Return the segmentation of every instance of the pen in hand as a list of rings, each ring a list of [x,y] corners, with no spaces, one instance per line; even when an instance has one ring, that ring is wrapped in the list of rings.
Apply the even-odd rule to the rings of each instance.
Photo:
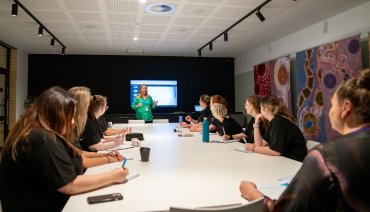
[[[127,160],[126,158],[125,158],[122,164],[122,168],[125,169],[124,167]]]
[[[222,127],[223,133],[223,135],[226,135],[224,127]]]

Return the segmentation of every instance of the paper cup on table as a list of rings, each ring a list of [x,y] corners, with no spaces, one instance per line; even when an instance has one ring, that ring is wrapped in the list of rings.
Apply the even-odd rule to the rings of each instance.
[[[151,148],[145,147],[141,147],[140,149],[141,161],[143,162],[147,162],[149,161],[150,149]]]

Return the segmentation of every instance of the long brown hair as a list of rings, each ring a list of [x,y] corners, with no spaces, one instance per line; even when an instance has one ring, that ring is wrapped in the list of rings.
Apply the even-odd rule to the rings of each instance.
[[[223,105],[227,108],[228,108],[228,104],[225,98],[219,95],[214,95],[212,96],[211,97],[211,101],[214,103],[218,103]]]
[[[295,123],[295,120],[293,116],[289,113],[287,108],[277,96],[273,95],[271,95],[264,97],[261,101],[261,105],[270,109],[272,112],[274,116],[279,115],[289,120],[293,123]]]
[[[257,113],[261,113],[261,98],[257,95],[252,95],[247,98],[247,100],[253,107]],[[267,120],[263,118],[262,120],[263,126],[266,130],[269,129],[270,125],[268,121]]]
[[[87,118],[87,114],[90,101],[91,97],[91,94],[89,88],[82,86],[78,86],[80,87],[73,87],[69,89],[69,92],[73,95],[77,102],[76,109],[75,121],[75,125],[77,140],[82,134],[83,133]]]
[[[100,108],[101,107],[107,104],[107,97],[100,95],[94,95],[90,102],[88,112],[95,120],[95,112],[97,112]]]
[[[10,153],[13,159],[16,160],[18,155],[19,147],[28,140],[27,138],[32,129],[44,129],[55,141],[57,137],[62,138],[62,140],[74,154],[79,154],[80,150],[74,145],[74,125],[72,121],[75,115],[76,105],[76,101],[72,95],[64,89],[57,87],[53,87],[43,92],[39,97],[37,97],[34,103],[29,106],[26,110],[7,137],[2,150],[3,155],[6,153]]]
[[[348,80],[342,84],[337,88],[336,93],[338,97],[339,102],[341,102],[345,99],[347,99],[352,103],[353,107],[353,111],[356,117],[360,124],[366,123],[370,123],[370,106],[369,108],[370,102],[370,73],[369,68],[365,70],[361,71],[358,77],[354,78]]]
[[[260,97],[256,95],[251,95],[253,96],[249,96],[247,99],[247,100],[253,107],[256,111],[257,113],[261,113],[261,99]]]

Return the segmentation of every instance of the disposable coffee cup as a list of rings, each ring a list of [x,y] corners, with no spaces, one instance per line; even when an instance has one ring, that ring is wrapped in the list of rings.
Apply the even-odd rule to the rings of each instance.
[[[145,147],[141,147],[140,149],[141,161],[143,162],[147,162],[149,161],[150,149],[151,148]]]
[[[113,124],[112,122],[108,122],[108,127],[111,128],[112,128]]]

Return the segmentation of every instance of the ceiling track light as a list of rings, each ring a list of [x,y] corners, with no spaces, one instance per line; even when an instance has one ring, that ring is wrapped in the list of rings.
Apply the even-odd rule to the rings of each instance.
[[[40,26],[38,30],[38,36],[43,36],[43,28]]]
[[[234,27],[244,20],[250,16],[255,13],[257,16],[261,21],[262,23],[265,19],[265,18],[260,11],[262,8],[270,2],[273,0],[265,0],[265,1],[251,11],[245,15],[240,19],[226,29],[211,40],[198,49],[198,56],[202,54],[200,53],[203,48],[206,48],[207,45],[209,45],[209,50],[211,50],[213,49],[212,44],[212,42],[219,38],[219,37],[224,36],[224,40],[225,42],[228,41],[228,32]]]
[[[263,15],[260,11],[259,9],[256,13],[256,15],[259,19],[261,22],[265,21],[265,17]]]
[[[227,42],[228,40],[228,33],[226,31],[224,34],[224,41]]]
[[[63,47],[61,53],[61,55],[65,55],[65,53],[66,47]]]
[[[13,16],[17,16],[18,14],[18,6],[15,2],[13,5],[12,3],[12,11],[11,15]]]
[[[43,34],[44,29],[52,38],[50,42],[50,45],[55,45],[55,41],[57,41],[62,47],[62,54],[66,53],[65,52],[66,47],[55,35],[40,22],[24,5],[18,0],[13,0],[14,2],[14,4],[12,4],[12,16],[16,16],[18,13],[18,6],[24,10],[39,26],[38,31],[38,35],[40,36],[44,35]]]
[[[55,44],[55,38],[52,38],[50,44],[52,46],[56,45]]]
[[[198,57],[201,57],[202,56],[201,51],[202,50],[198,50]]]

